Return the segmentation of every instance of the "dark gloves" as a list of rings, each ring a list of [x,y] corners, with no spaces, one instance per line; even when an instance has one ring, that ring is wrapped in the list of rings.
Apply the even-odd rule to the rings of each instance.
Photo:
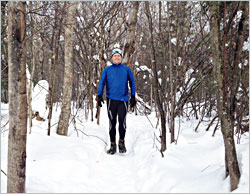
[[[135,106],[136,104],[135,96],[131,96],[130,102],[130,106],[131,108]]]
[[[102,103],[104,103],[103,97],[102,96],[98,96],[98,106],[101,107],[102,107]]]

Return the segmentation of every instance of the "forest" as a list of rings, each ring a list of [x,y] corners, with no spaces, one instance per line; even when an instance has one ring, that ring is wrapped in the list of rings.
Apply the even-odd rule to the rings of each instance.
[[[97,104],[97,92],[101,75],[104,69],[112,64],[111,57],[111,51],[115,48],[120,48],[123,52],[122,64],[129,66],[133,73],[136,84],[136,95],[137,105],[128,111],[136,117],[152,115],[157,119],[157,127],[159,131],[159,136],[155,137],[159,145],[159,154],[164,158],[170,144],[177,144],[179,135],[179,127],[176,123],[177,119],[181,118],[189,120],[194,118],[197,122],[194,127],[194,133],[199,131],[201,125],[206,124],[205,131],[212,131],[213,136],[220,131],[223,137],[224,147],[225,176],[230,178],[230,191],[237,189],[241,175],[237,157],[236,144],[240,144],[242,134],[249,134],[249,1],[220,1],[216,2],[200,1],[177,1],[173,2],[163,1],[151,2],[133,1],[78,1],[67,2],[61,1],[31,1],[23,2],[1,1],[1,104],[9,104],[8,135],[8,192],[25,192],[26,153],[27,135],[32,133],[32,120],[35,116],[32,104],[32,90],[41,80],[45,80],[49,83],[46,98],[46,114],[38,112],[46,122],[46,135],[50,136],[54,126],[58,135],[68,136],[70,123],[77,115],[77,111],[72,113],[71,107],[84,111],[84,115],[79,120],[88,120],[99,125],[104,117],[100,115],[101,109]],[[52,122],[53,111],[59,107],[61,111],[58,122],[55,127]],[[5,123],[0,122],[2,131]]]

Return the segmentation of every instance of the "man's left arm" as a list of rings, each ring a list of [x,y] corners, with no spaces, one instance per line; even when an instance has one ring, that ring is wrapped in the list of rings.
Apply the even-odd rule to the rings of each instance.
[[[129,84],[131,89],[131,96],[135,96],[136,91],[136,87],[134,77],[132,72],[130,68],[128,68],[128,73],[129,77],[128,75]]]

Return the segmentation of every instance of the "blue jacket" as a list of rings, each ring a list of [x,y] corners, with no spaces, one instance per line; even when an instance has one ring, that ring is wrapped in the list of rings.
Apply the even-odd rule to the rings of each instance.
[[[101,78],[98,89],[98,96],[102,96],[104,87],[106,84],[106,97],[110,98],[110,99],[122,101],[127,101],[129,100],[128,89],[128,81],[131,89],[131,96],[135,96],[136,87],[132,71],[131,70],[128,66],[121,64],[118,65],[114,64],[113,65],[106,67],[103,72]]]

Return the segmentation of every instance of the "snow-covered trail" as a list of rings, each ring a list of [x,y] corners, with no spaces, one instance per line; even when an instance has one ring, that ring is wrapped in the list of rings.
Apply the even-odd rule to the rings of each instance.
[[[131,113],[128,117],[128,127],[126,137],[126,144],[128,152],[124,155],[118,153],[114,155],[109,155],[105,153],[109,146],[104,146],[104,150],[100,149],[95,162],[91,168],[91,175],[88,180],[88,184],[89,192],[122,192],[120,193],[134,192],[197,192],[197,187],[199,188],[198,192],[211,191],[212,186],[215,184],[223,190],[228,189],[222,187],[220,182],[223,178],[224,167],[223,164],[223,147],[219,146],[222,142],[216,138],[212,139],[211,146],[207,149],[207,142],[204,136],[197,133],[195,138],[191,135],[189,139],[190,130],[184,137],[180,138],[181,143],[177,145],[168,145],[168,151],[164,153],[164,159],[154,145],[153,130],[145,116],[135,116]],[[212,177],[205,175],[213,173],[214,181],[208,180]],[[204,185],[198,184],[200,180],[204,180]],[[106,131],[107,138],[108,140],[108,131]],[[194,187],[189,185],[197,185]],[[106,130],[109,128],[106,125]]]
[[[146,123],[143,127],[143,125],[138,126],[135,121],[136,117],[129,115],[128,122],[128,126],[126,136],[126,141],[127,153],[123,154],[118,153],[111,155],[106,154],[106,150],[108,149],[110,145],[104,146],[104,150],[100,150],[99,154],[97,157],[95,165],[91,176],[89,180],[89,188],[93,189],[89,192],[121,192],[125,193],[130,192],[139,192],[142,190],[138,186],[138,177],[140,173],[137,168],[141,165],[145,165],[147,158],[142,159],[142,153],[145,157],[145,152],[148,156],[154,152],[153,148],[153,143],[152,132],[148,126],[149,123]],[[107,135],[106,139],[108,139],[108,129],[107,125],[105,130]],[[117,134],[117,142],[118,140],[119,134]],[[133,126],[131,125],[133,122]]]
[[[159,129],[153,129],[146,117],[132,114],[128,114],[127,119],[127,129],[125,142],[127,149],[127,153],[123,155],[118,153],[114,155],[107,155],[105,151],[109,148],[108,121],[105,108],[103,108],[101,114],[101,124],[97,126],[96,122],[85,121],[76,127],[89,136],[83,135],[79,130],[79,138],[71,125],[68,137],[56,135],[54,127],[50,137],[47,136],[47,122],[40,122],[34,120],[32,132],[27,138],[27,166],[26,193],[86,193],[94,192],[119,193],[133,193],[137,192],[152,193],[157,193],[161,192],[166,193],[224,193],[229,192],[229,179],[224,180],[224,153],[223,140],[220,132],[217,131],[215,137],[211,137],[212,131],[205,132],[205,126],[201,125],[197,134],[193,131],[198,121],[192,120],[190,121],[182,120],[180,135],[178,140],[178,144],[169,144],[169,139],[170,135],[167,132],[167,149],[164,153],[164,159],[156,147],[161,145],[154,138],[154,132],[159,137]],[[239,192],[245,192],[249,191],[249,139],[248,134],[242,137],[241,144],[237,145],[238,153],[239,163],[243,172]],[[1,135],[1,168],[7,173],[7,133]],[[6,177],[1,175],[1,192],[6,192]],[[148,117],[154,125],[158,122],[153,114]],[[53,123],[57,122],[60,113],[54,113]],[[178,126],[178,120],[176,120],[176,126]],[[119,135],[117,130],[117,141]]]

